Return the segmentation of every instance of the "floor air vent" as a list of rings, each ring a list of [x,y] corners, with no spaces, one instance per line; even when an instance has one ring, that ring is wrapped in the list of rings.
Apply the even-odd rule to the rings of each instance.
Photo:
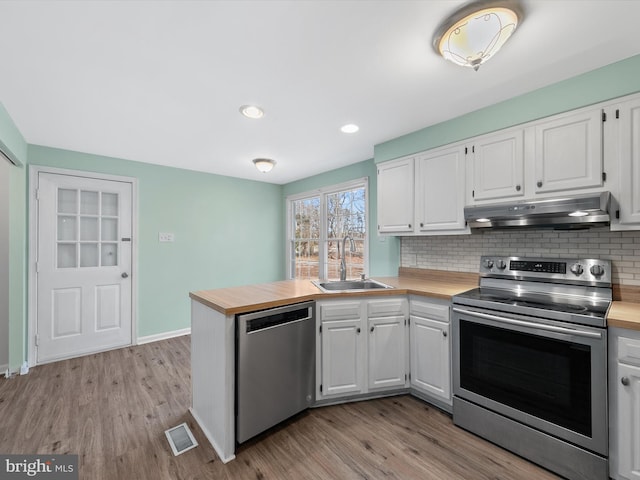
[[[186,422],[165,431],[165,435],[166,435],[172,450],[175,456],[179,455],[199,445],[198,444],[189,428],[186,423]]]

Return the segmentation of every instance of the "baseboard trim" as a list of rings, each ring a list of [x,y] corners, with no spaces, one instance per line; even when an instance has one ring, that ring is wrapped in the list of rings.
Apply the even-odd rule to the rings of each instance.
[[[225,464],[235,459],[236,457],[234,453],[228,456],[224,455],[224,450],[220,447],[211,434],[192,407],[190,407],[189,411],[192,417],[215,451],[221,461]]]
[[[137,341],[137,345],[145,344],[167,339],[191,334],[191,327],[157,334],[142,337],[138,337]]]

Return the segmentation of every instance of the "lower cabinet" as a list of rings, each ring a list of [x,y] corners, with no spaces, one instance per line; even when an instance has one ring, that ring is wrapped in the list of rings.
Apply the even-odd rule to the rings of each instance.
[[[451,393],[451,351],[449,302],[435,300],[421,300],[412,299],[410,305],[410,382],[411,388],[425,395],[433,398],[450,406],[452,404]]]
[[[336,301],[329,300],[317,302],[318,322],[317,355],[317,367],[316,371],[317,385],[316,398],[320,400],[355,396],[360,394],[405,388],[407,384],[407,332],[408,302],[406,298],[393,298],[380,300]]]
[[[610,477],[619,480],[640,480],[640,332],[621,329],[610,329],[609,344],[609,362],[610,452]]]

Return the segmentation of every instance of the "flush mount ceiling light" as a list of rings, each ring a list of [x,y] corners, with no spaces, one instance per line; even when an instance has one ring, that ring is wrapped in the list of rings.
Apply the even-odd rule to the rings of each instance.
[[[515,0],[480,0],[468,4],[456,11],[441,23],[436,32],[433,39],[433,48],[446,59],[461,66],[471,67],[476,70],[499,50],[510,37],[523,19],[523,11],[519,3]]]
[[[350,134],[351,133],[356,133],[358,130],[359,132],[359,127],[357,125],[353,124],[346,124],[341,127],[340,130],[344,133]]]
[[[239,110],[241,114],[248,118],[254,119],[258,119],[264,116],[264,112],[263,109],[255,105],[242,105]]]
[[[266,173],[272,170],[276,163],[275,161],[271,159],[261,158],[257,158],[253,160],[254,164],[259,171],[263,173]]]

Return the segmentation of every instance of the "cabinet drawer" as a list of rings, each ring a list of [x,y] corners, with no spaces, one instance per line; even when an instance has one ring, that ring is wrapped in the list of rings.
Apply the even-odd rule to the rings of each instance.
[[[320,314],[320,318],[322,322],[335,320],[356,319],[360,319],[361,313],[361,302],[357,301],[355,302],[347,302],[326,304],[322,304],[319,306]]]
[[[640,340],[633,339],[624,337],[618,337],[618,360],[619,362],[633,365],[640,366]]]
[[[374,317],[387,317],[392,316],[405,315],[406,309],[406,299],[387,299],[383,300],[369,300],[367,312],[369,318]]]
[[[430,319],[448,323],[450,319],[449,312],[449,306],[420,301],[414,301],[412,300],[410,304],[410,314]]]

